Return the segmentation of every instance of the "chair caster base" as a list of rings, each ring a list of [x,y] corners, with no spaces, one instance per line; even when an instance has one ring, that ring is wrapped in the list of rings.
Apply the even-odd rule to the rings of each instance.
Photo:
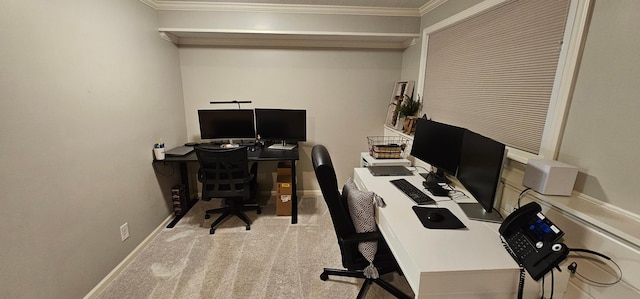
[[[215,233],[215,229],[213,228],[211,229],[210,230],[210,234],[214,234]]]

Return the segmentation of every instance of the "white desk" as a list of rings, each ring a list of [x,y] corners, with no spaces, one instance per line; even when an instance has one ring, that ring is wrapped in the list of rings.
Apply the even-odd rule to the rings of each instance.
[[[498,234],[499,224],[469,220],[455,202],[445,197],[432,197],[438,201],[437,206],[447,208],[466,225],[468,229],[448,230],[425,229],[411,208],[416,204],[388,181],[399,177],[373,177],[366,168],[355,168],[354,173],[354,180],[360,189],[372,191],[382,197],[386,203],[386,207],[376,209],[376,216],[379,228],[393,253],[417,298],[517,298],[519,267],[503,247]],[[421,189],[423,178],[418,175],[410,177],[403,177]],[[529,286],[538,288],[530,282]]]

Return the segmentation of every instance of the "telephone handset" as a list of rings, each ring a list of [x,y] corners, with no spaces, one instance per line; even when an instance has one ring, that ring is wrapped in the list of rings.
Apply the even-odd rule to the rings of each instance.
[[[503,222],[499,229],[500,234],[506,243],[507,249],[514,259],[525,268],[532,278],[537,281],[550,271],[566,258],[569,252],[568,248],[564,243],[557,242],[564,234],[561,230],[554,225],[551,221],[542,214],[540,205],[534,202],[530,202],[510,214]]]

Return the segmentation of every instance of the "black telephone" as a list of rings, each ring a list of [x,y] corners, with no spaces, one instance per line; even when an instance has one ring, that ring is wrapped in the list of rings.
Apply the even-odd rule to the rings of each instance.
[[[569,252],[568,248],[564,243],[557,242],[564,234],[561,230],[554,225],[551,221],[542,214],[540,205],[534,202],[530,202],[510,214],[503,222],[499,229],[500,234],[506,243],[507,250],[518,263],[525,268],[532,278],[537,281],[550,271],[566,258]]]

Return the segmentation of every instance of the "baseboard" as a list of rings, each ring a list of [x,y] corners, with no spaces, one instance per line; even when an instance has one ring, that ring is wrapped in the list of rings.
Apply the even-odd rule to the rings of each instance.
[[[106,276],[88,293],[82,298],[87,299],[95,298],[108,286],[113,279],[130,264],[133,260],[151,241],[161,230],[165,228],[168,224],[174,218],[174,214],[170,215],[155,229],[131,252]]]
[[[321,196],[322,194],[321,190],[299,190],[296,192],[299,198],[301,198],[305,196]],[[277,196],[277,191],[271,190],[267,191],[260,191],[260,195],[263,196]]]

